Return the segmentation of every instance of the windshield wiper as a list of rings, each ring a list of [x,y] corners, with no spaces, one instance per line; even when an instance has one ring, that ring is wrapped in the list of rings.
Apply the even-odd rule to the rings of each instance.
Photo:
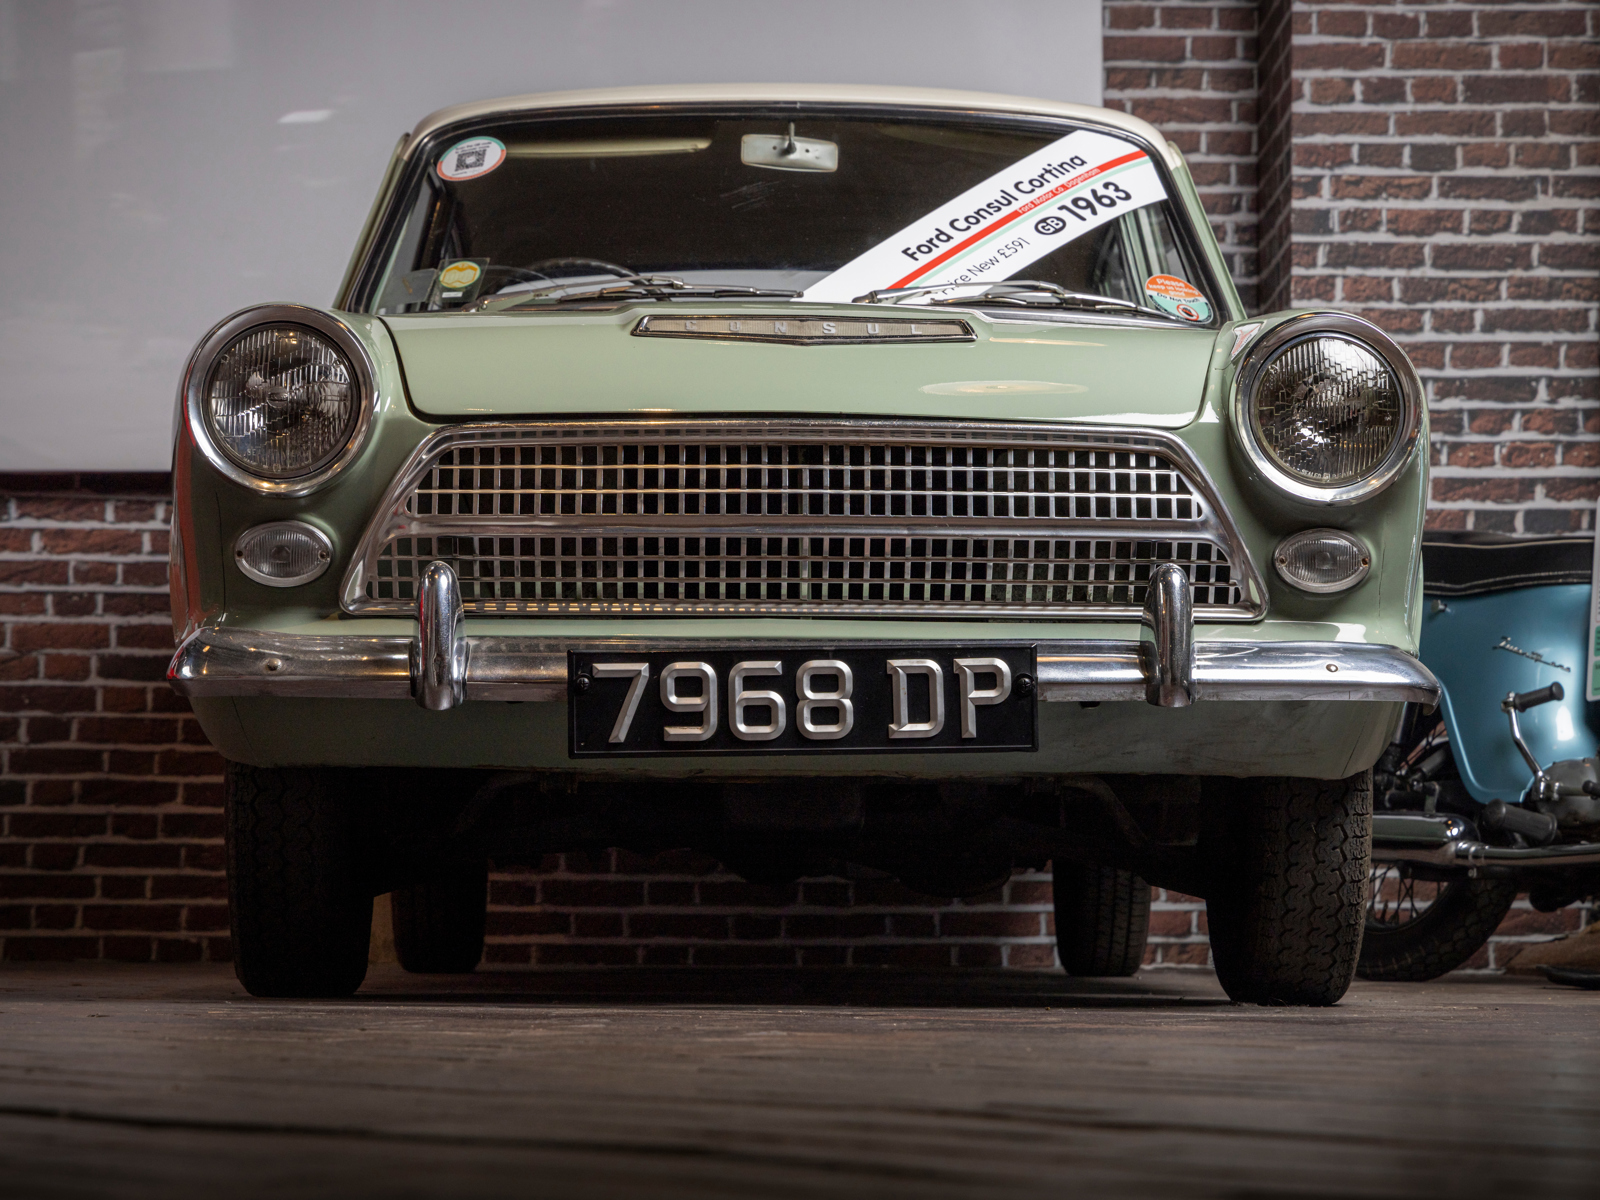
[[[1028,307],[1062,307],[1098,311],[1109,310],[1135,312],[1172,321],[1178,319],[1158,309],[1119,298],[1070,290],[1046,281],[1028,280],[1008,280],[989,283],[929,285],[873,291],[855,299],[854,303],[900,304],[909,300],[926,305],[971,305],[976,301]],[[935,297],[933,293],[949,293]]]
[[[793,299],[801,295],[800,291],[729,284],[693,284],[673,276],[651,275],[604,284],[557,284],[526,291],[491,297],[478,302],[470,311],[480,312],[505,311],[532,303],[554,304],[602,299],[647,299],[750,297]]]

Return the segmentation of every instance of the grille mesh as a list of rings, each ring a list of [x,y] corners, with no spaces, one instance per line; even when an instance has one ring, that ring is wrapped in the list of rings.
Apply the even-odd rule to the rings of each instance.
[[[872,437],[843,423],[795,436],[770,436],[754,421],[734,436],[704,436],[705,430],[604,432],[553,428],[457,436],[399,486],[346,592],[351,611],[406,611],[415,604],[417,578],[429,562],[443,559],[455,569],[469,613],[834,613],[932,615],[1117,615],[1140,609],[1153,566],[1177,561],[1189,574],[1197,613],[1233,619],[1251,614],[1245,570],[1228,558],[1226,525],[1173,452],[1138,438],[1048,433],[942,435],[936,428]]]
[[[1241,593],[1222,551],[1208,542],[1099,539],[822,537],[616,537],[594,536],[397,538],[385,547],[373,587],[374,599],[415,601],[415,581],[428,563],[441,558],[457,570],[464,601],[494,611],[506,601],[514,612],[524,605],[620,602],[643,607],[728,603],[1022,605],[1142,605],[1151,567],[1174,560],[1188,570],[1196,605],[1236,605]]]
[[[1052,447],[922,446],[827,443],[735,444],[645,443],[465,447],[447,451],[427,470],[408,502],[408,512],[417,517],[749,517],[765,519],[820,517],[1191,520],[1201,516],[1199,503],[1181,472],[1162,455],[1148,452]]]

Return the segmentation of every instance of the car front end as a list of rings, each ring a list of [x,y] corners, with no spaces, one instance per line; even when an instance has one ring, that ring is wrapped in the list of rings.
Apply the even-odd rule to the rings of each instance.
[[[740,88],[538,96],[437,113],[402,143],[334,307],[264,306],[229,317],[195,350],[178,403],[173,591],[179,646],[170,674],[219,750],[242,770],[424,770],[473,817],[478,853],[514,858],[577,842],[702,845],[753,879],[870,865],[942,895],[984,887],[1019,861],[1106,863],[1241,907],[1230,791],[1244,779],[1347,782],[1367,777],[1407,702],[1434,703],[1439,686],[1417,660],[1426,412],[1414,369],[1386,334],[1346,313],[1244,313],[1180,155],[1137,119],[1061,104],[890,89]]]

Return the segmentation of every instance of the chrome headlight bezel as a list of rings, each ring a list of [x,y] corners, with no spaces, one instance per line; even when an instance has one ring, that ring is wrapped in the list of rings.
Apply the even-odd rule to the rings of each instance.
[[[366,346],[344,322],[321,310],[297,304],[268,304],[241,310],[217,325],[204,337],[188,361],[183,382],[183,410],[189,434],[208,462],[223,476],[258,493],[296,498],[314,492],[332,480],[360,452],[370,434],[377,403],[376,370]],[[264,326],[296,325],[332,343],[350,364],[358,392],[356,419],[342,450],[304,475],[274,479],[255,474],[226,454],[213,437],[206,410],[206,389],[218,355],[242,335]]]
[[[1422,382],[1404,352],[1385,332],[1370,322],[1350,314],[1318,312],[1295,316],[1273,327],[1254,341],[1234,379],[1230,417],[1235,443],[1250,465],[1275,489],[1298,500],[1318,506],[1346,506],[1370,499],[1392,485],[1413,459],[1425,416]],[[1355,342],[1378,356],[1395,377],[1403,400],[1402,426],[1387,454],[1364,479],[1326,488],[1288,474],[1256,439],[1253,406],[1255,391],[1266,368],[1293,345],[1324,335]]]

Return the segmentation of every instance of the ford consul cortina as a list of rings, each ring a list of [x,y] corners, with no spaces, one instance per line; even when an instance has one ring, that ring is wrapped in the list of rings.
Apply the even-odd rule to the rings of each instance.
[[[1361,318],[1335,312],[1245,313],[1179,150],[1129,115],[1038,100],[904,89],[745,86],[638,89],[522,97],[443,110],[401,140],[333,305],[264,304],[227,317],[193,352],[178,399],[171,681],[227,760],[228,867],[237,973],[256,995],[346,995],[364,979],[373,897],[390,892],[402,965],[421,971],[471,971],[482,953],[487,868],[590,847],[699,848],[753,882],[892,875],[920,893],[959,898],[994,888],[1019,866],[1053,864],[1059,958],[1072,974],[1129,974],[1140,965],[1153,883],[1205,897],[1216,968],[1230,996],[1247,1001],[1326,1005],[1343,995],[1357,961],[1370,856],[1371,771],[1406,702],[1434,703],[1438,684],[1417,661],[1426,416],[1417,375],[1396,343]]]

